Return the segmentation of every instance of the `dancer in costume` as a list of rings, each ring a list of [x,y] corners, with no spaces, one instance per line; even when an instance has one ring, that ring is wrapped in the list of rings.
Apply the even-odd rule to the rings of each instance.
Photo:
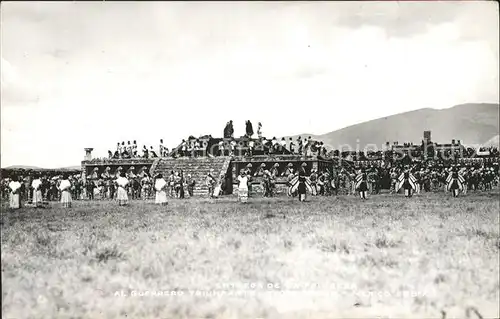
[[[458,171],[456,167],[453,167],[448,176],[446,180],[446,190],[451,192],[453,196],[454,197],[458,197],[460,192],[464,191],[464,187],[465,181],[463,177]]]
[[[252,164],[250,163],[246,165],[245,172],[246,176],[247,174],[248,180],[248,197],[251,197],[252,189]]]
[[[403,173],[399,176],[398,180],[398,184],[396,190],[396,194],[399,190],[399,189],[403,188],[405,193],[405,197],[410,198],[411,198],[413,194],[417,189],[417,181],[415,177],[411,172],[411,170],[407,167]]]
[[[311,173],[309,177],[310,183],[311,181],[311,186],[313,191],[312,192],[312,196],[316,196],[318,192],[317,184],[318,180],[318,175],[315,169],[312,169]]]
[[[143,200],[147,200],[150,197],[151,193],[151,181],[147,173],[145,173],[142,175],[141,182],[141,196]]]
[[[368,187],[368,177],[366,173],[361,168],[355,178],[355,189],[358,193],[361,199],[367,199]]]
[[[291,185],[288,190],[288,196],[292,196],[293,193],[297,192],[299,197],[299,201],[304,202],[306,199],[306,193],[308,190],[311,194],[313,192],[310,181],[307,177],[305,168],[307,167],[307,163],[302,163],[301,167],[299,170],[298,175],[293,178],[290,182]]]

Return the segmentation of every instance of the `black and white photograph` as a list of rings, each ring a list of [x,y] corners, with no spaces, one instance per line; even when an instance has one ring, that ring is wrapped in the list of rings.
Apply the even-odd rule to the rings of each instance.
[[[0,5],[1,101],[0,200],[2,319],[41,318],[159,318],[286,318],[341,319],[390,318],[475,319],[500,318],[500,208],[499,3],[483,1],[3,1]]]

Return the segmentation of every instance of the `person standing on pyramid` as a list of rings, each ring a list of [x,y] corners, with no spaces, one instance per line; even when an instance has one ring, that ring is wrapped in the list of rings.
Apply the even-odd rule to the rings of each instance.
[[[259,139],[262,139],[262,126],[261,122],[258,122],[258,126],[257,133]]]
[[[229,124],[230,126],[229,122],[227,122],[223,132],[223,138],[227,138],[230,137],[229,134]]]
[[[228,138],[232,138],[234,135],[233,121],[231,120],[229,121],[228,132]]]
[[[248,119],[246,122],[246,137],[250,138],[252,137],[254,133],[252,124]]]

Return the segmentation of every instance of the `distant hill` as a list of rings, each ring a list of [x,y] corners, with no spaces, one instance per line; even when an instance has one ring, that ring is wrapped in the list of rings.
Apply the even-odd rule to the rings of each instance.
[[[495,136],[483,144],[484,147],[492,147],[490,146],[496,147],[500,147],[500,136],[498,135]]]
[[[17,165],[13,165],[15,166],[10,166],[2,169],[25,169],[38,170],[42,169],[39,167],[31,166]]]
[[[337,150],[341,144],[349,144],[352,148],[356,148],[358,142],[361,150],[368,144],[374,144],[380,147],[387,142],[399,141],[399,143],[408,142],[420,143],[423,138],[423,131],[430,130],[432,141],[439,143],[449,143],[452,139],[459,140],[464,144],[470,144],[481,145],[493,136],[499,136],[499,104],[464,104],[441,110],[427,108],[385,117],[354,125],[322,135],[310,135],[323,141],[328,146]],[[299,134],[303,137],[311,134]]]
[[[82,167],[79,165],[78,166],[74,166],[66,167],[58,168],[55,170],[81,170]]]
[[[42,168],[34,166],[13,165],[2,169],[7,170],[17,170],[21,169],[26,170],[45,171],[68,171],[81,170],[81,166],[76,166],[57,168]]]

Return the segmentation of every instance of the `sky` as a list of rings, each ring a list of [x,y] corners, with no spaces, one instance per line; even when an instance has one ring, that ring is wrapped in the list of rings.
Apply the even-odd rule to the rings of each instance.
[[[262,123],[263,135],[270,137],[307,133],[322,134],[372,119],[422,108],[446,108],[463,103],[499,103],[499,14],[497,1],[435,2],[71,2],[3,2],[1,6],[1,166],[28,165],[50,168],[78,165],[83,160],[85,147],[94,147],[93,156],[106,156],[108,149],[115,151],[116,142],[137,140],[138,144],[158,147],[160,137],[169,148],[177,146],[183,138],[208,134],[221,137],[227,121],[234,120],[236,137],[244,134],[246,120]]]

